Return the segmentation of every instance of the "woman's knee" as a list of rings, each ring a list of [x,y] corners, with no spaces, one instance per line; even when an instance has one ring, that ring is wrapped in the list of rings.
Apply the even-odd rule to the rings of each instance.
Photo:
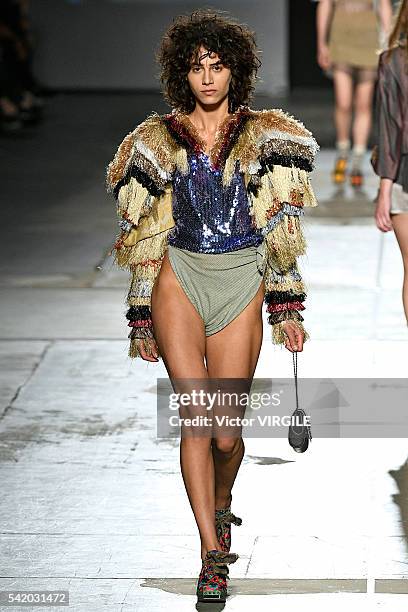
[[[184,449],[189,451],[191,454],[197,453],[202,454],[210,451],[211,447],[212,440],[210,436],[196,436],[191,430],[187,432],[185,427],[183,427],[180,442]]]
[[[240,438],[226,437],[220,438],[213,438],[213,445],[218,452],[226,454],[233,454],[237,449],[243,441],[241,437]]]
[[[345,115],[348,115],[352,113],[353,106],[351,100],[344,99],[340,97],[340,98],[337,99],[336,104],[336,111]]]
[[[357,88],[356,94],[354,98],[354,109],[355,113],[360,114],[364,114],[371,115],[372,111],[372,104],[373,88],[369,85],[369,87],[362,85]]]
[[[371,116],[372,109],[371,104],[371,102],[366,100],[359,100],[357,99],[354,104],[354,110],[356,114],[360,115],[364,115]]]

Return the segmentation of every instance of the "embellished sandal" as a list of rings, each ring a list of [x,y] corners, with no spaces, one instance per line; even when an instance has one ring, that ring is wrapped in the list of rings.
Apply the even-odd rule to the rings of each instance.
[[[228,575],[228,564],[234,563],[239,558],[239,554],[220,551],[215,549],[207,552],[205,559],[202,562],[202,567],[199,576],[196,591],[198,602],[212,602],[225,603],[228,595],[227,585]]]
[[[345,182],[346,178],[347,158],[342,157],[338,157],[335,162],[335,166],[332,175],[332,179],[335,184],[341,184]]]
[[[242,524],[242,519],[238,517],[231,512],[231,503],[227,508],[218,510],[215,511],[215,515],[217,538],[222,550],[226,552],[230,552],[231,542],[231,525],[232,523],[238,526]]]

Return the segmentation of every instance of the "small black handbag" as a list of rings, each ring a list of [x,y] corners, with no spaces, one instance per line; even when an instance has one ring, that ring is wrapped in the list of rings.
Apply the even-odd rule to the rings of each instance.
[[[302,408],[299,408],[297,377],[297,353],[296,351],[292,353],[294,373],[295,382],[296,404],[296,408],[291,417],[297,417],[297,421],[303,423],[299,425],[293,424],[289,424],[288,440],[291,447],[297,452],[302,453],[306,451],[312,438],[311,429],[310,425],[305,421],[306,413]]]

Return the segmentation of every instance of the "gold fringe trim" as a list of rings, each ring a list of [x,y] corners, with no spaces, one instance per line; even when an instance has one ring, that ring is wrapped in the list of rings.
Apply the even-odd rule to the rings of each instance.
[[[125,175],[129,165],[135,153],[136,147],[136,141],[140,142],[143,146],[150,151],[160,168],[169,174],[174,170],[174,158],[178,153],[181,147],[170,135],[161,117],[156,113],[152,113],[132,131],[127,134],[122,141],[119,146],[112,161],[108,164],[106,175],[106,184],[108,191],[112,191],[117,184]]]
[[[317,202],[316,197],[311,183],[309,173],[305,170],[301,170],[297,169],[299,189],[302,194],[303,206],[308,207],[317,207]]]
[[[180,146],[176,151],[174,157],[175,165],[178,170],[183,174],[187,174],[189,171],[188,161],[187,156],[187,150],[184,148]]]
[[[178,150],[179,146],[171,136],[168,131],[160,115],[154,112],[143,121],[136,129],[136,135],[142,142],[144,146],[148,148],[152,152],[160,167],[168,173],[172,172],[174,168],[174,153]]]
[[[129,347],[128,356],[131,358],[135,358],[142,357],[139,348],[140,344],[142,344],[148,356],[154,357],[149,340],[147,339],[131,339],[129,343]],[[161,356],[157,345],[156,343],[156,348],[159,360],[160,360]]]
[[[155,236],[166,230],[173,228],[175,224],[172,213],[172,193],[170,188],[167,188],[164,194],[158,198],[149,197],[148,204],[142,206],[140,214],[140,222],[122,235],[120,241],[120,246],[125,247],[130,247],[147,238]],[[122,215],[126,218],[126,214]]]
[[[234,148],[225,163],[225,164],[223,172],[223,184],[224,186],[228,186],[231,182],[232,178],[234,174],[236,160],[234,152]]]
[[[307,244],[303,234],[301,223],[299,217],[285,214],[282,219],[265,237],[268,255],[272,256],[272,260],[275,260],[279,267],[287,271],[295,261],[297,257],[306,253]]]
[[[184,173],[187,169],[187,161],[185,148],[179,145],[170,134],[160,115],[153,113],[124,138],[118,148],[114,158],[108,166],[106,179],[108,188],[112,190],[125,174],[130,161],[134,155],[136,140],[140,140],[143,145],[150,150],[161,169],[170,175],[176,166]],[[249,164],[256,162],[259,154],[257,143],[265,130],[276,130],[291,135],[310,139],[310,147],[318,146],[310,131],[306,129],[302,123],[280,109],[274,109],[258,111],[250,109],[250,113],[255,120],[249,120],[244,127],[228,158],[223,174],[224,185],[230,184],[236,160],[240,160],[241,171],[247,174]],[[234,119],[235,113],[225,119],[219,127],[214,145],[211,151],[211,158],[213,162],[219,153],[229,122]],[[178,118],[194,137],[204,150],[204,143],[197,130],[189,118],[182,113],[178,113]],[[307,193],[310,189],[305,178],[301,180]],[[305,198],[305,206],[317,204],[309,204]],[[310,200],[315,199],[310,194]],[[298,171],[306,174],[306,171]]]
[[[256,120],[258,134],[266,130],[276,130],[286,132],[295,136],[308,137],[312,137],[312,133],[298,120],[288,113],[280,109],[265,109],[261,110],[251,110],[251,113],[258,119]]]
[[[137,266],[131,271],[129,287],[126,299],[126,304],[129,306],[151,306],[151,294],[155,280],[160,270],[162,262],[162,258],[158,260],[150,260],[143,266]]]
[[[223,185],[226,186],[230,185],[234,172],[237,159],[240,163],[240,171],[247,175],[249,164],[255,160],[259,154],[258,148],[256,142],[252,121],[247,121],[236,143],[232,149],[225,163],[223,174]],[[246,176],[247,183],[250,176]]]
[[[129,307],[132,306],[149,306],[150,308],[151,302],[151,297],[140,297],[130,298],[128,297],[126,301],[126,302]]]
[[[150,259],[146,260],[132,268],[132,279],[130,284],[130,288],[128,293],[127,302],[130,305],[143,305],[150,306],[151,302],[151,293],[157,277],[160,271],[163,259],[163,256],[156,259]],[[138,296],[132,297],[131,296],[134,285],[144,282],[149,286],[150,295],[143,297]]]
[[[131,158],[133,151],[135,135],[135,131],[132,131],[125,136],[118,148],[113,159],[107,167],[106,184],[109,190],[112,190],[121,179],[125,175],[128,163]]]
[[[273,291],[286,292],[292,292],[298,294],[303,293],[307,293],[308,289],[304,281],[292,281],[289,279],[286,281],[281,283],[273,282],[269,282],[268,277],[265,280],[265,288],[267,292]]]
[[[122,216],[135,225],[137,225],[141,216],[145,202],[150,197],[148,190],[141,185],[133,176],[128,183],[120,188],[118,195],[118,215]]]
[[[252,197],[252,207],[255,221],[258,228],[264,227],[267,223],[282,207],[284,203],[301,208],[318,206],[315,196],[307,171],[295,168],[291,168],[275,165],[273,171],[265,173],[260,179],[260,183],[257,194]]]
[[[274,198],[274,191],[270,179],[270,173],[268,172],[260,178],[260,183],[257,194],[252,197],[252,201],[251,210],[253,214],[256,225],[259,229],[266,225],[268,218],[268,211],[272,206]],[[284,200],[281,199],[277,199],[279,206],[279,210],[282,205]]]
[[[134,269],[138,264],[143,265],[143,262],[150,260],[156,260],[164,255],[165,248],[167,241],[167,235],[170,230],[166,230],[156,235],[142,240],[141,240],[136,244],[128,247],[124,246],[116,250],[114,254],[114,261],[121,267],[127,269]]]

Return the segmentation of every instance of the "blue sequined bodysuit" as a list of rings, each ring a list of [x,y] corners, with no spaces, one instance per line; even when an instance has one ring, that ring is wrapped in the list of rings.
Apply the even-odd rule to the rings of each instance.
[[[187,157],[190,171],[185,176],[177,169],[173,178],[173,216],[176,226],[168,233],[168,244],[191,251],[203,253],[222,253],[260,244],[263,239],[261,232],[255,225],[250,215],[248,198],[243,176],[239,171],[238,161],[230,185],[224,186],[222,182],[222,170],[213,168],[209,157],[203,152],[188,151]]]

